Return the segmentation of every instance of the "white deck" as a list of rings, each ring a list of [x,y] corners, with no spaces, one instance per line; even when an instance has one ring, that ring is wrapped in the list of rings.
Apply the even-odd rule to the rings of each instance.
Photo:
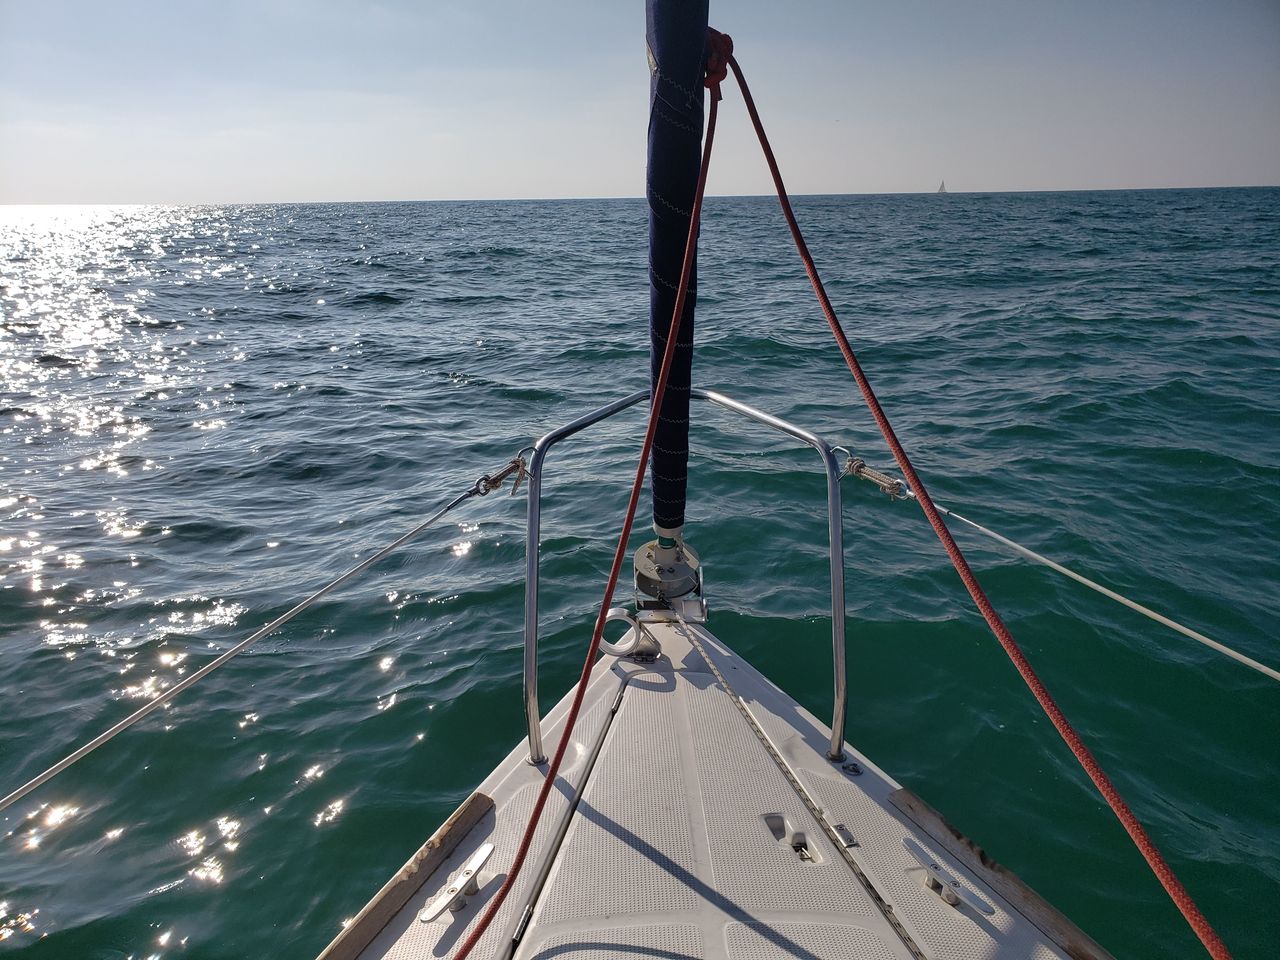
[[[1074,958],[1107,957],[1106,953],[1005,871],[985,861],[919,801],[849,747],[860,774],[825,759],[828,730],[701,627],[651,626],[664,654],[650,665],[606,658],[598,666],[561,776],[520,879],[473,957],[524,960],[703,960],[763,960],[767,958]],[[453,826],[443,831],[390,883],[326,951],[323,960],[450,958],[504,878],[546,768],[528,765],[523,742],[481,786]],[[419,911],[449,885],[450,876],[486,841],[496,846],[465,909],[427,924],[416,919]],[[906,837],[992,909],[990,916],[963,902],[951,906],[925,884],[926,871],[907,850]],[[548,745],[558,742],[565,701],[543,723]]]

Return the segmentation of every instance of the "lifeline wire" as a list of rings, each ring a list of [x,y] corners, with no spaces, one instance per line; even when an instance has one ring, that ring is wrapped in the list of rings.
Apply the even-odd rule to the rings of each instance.
[[[1120,594],[1078,573],[943,506],[934,504],[940,512],[963,523],[1025,557],[1043,565],[1153,620],[1226,655],[1274,680],[1280,681],[1280,672],[1205,635]]]
[[[517,485],[523,473],[523,458],[518,456],[494,475],[484,475],[468,490],[453,499],[425,521],[335,579],[180,682],[77,749],[20,787],[0,799],[0,811],[5,809],[176,697],[259,640],[269,635],[334,590],[416,537],[457,506],[471,498],[484,495],[497,488],[511,472],[517,473]]]
[[[733,55],[730,38],[712,31],[713,41],[728,46],[727,60],[733,71],[766,160],[790,232],[823,313],[859,389],[891,452],[972,599],[1038,703],[1122,824],[1164,888],[1214,960],[1230,960],[1229,950],[1202,912],[1042,682],[1004,622],[993,607],[911,463],[860,364],[827,295],[794,214],[774,156],[742,71]]]
[[[1139,613],[1148,618],[1228,656],[1270,678],[1280,681],[1280,672],[1191,628],[1121,594],[1045,556],[935,502],[935,506],[940,513],[953,518],[1026,558],[1043,565]],[[850,455],[846,473],[876,484],[892,499],[915,499],[915,495],[900,481],[866,466],[865,462]],[[847,453],[846,448],[837,448]]]

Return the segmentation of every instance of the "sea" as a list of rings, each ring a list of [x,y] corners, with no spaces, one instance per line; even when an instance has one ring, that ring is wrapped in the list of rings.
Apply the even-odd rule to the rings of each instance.
[[[0,208],[0,794],[16,787],[408,529],[547,431],[647,383],[646,205],[642,199],[603,200]],[[794,204],[834,304],[899,435],[937,501],[1263,662],[1280,662],[1280,188],[799,197]],[[312,958],[521,737],[525,489],[464,504],[439,525],[0,815],[0,953],[6,960]],[[849,478],[844,483],[850,741],[1121,958],[1197,957],[1201,947],[990,636],[917,507]],[[954,532],[1027,655],[1238,959],[1280,956],[1280,684],[957,526]],[[694,407],[687,539],[703,555],[711,629],[819,718],[830,718],[832,687],[824,477],[812,449],[705,403]],[[701,232],[695,382],[796,422],[886,471],[894,467],[825,325],[772,197],[711,197]],[[576,678],[620,527],[644,426],[639,407],[557,446],[543,472],[541,687],[546,711]]]

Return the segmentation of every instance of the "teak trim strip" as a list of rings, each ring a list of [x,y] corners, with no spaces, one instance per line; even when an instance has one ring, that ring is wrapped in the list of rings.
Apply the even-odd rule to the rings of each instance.
[[[479,791],[472,793],[457,809],[322,952],[316,960],[355,960],[418,890],[427,878],[435,872],[471,830],[494,806],[494,800]]]
[[[940,814],[910,790],[901,787],[888,796],[888,802],[937,844],[963,864],[1074,960],[1115,960],[1110,954],[1012,872],[988,856],[985,851],[944,819]]]

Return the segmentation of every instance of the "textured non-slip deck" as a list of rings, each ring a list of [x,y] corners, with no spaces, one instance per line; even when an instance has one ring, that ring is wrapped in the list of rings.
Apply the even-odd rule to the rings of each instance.
[[[649,628],[664,650],[655,664],[606,659],[598,665],[564,769],[521,878],[473,957],[521,960],[765,960],[771,958],[902,960],[918,957],[976,960],[1106,957],[1106,953],[1010,875],[983,863],[929,809],[852,749],[848,766],[826,760],[827,729],[702,628],[660,623]],[[434,839],[433,871],[399,886],[394,903],[411,890],[399,911],[365,909],[370,918],[331,944],[324,960],[450,959],[504,878],[545,768],[528,765],[522,743],[477,790],[494,806],[456,836]],[[486,842],[496,845],[466,906],[427,924],[417,917]],[[949,877],[965,897],[929,886],[919,856]],[[548,743],[559,738],[565,701],[543,721]]]
[[[632,678],[518,955],[543,960],[572,954],[573,940],[624,955],[679,957],[821,957],[843,954],[838,944],[870,959],[912,957],[710,672],[673,672]],[[631,942],[633,924],[651,941],[653,924],[684,931],[658,954]]]

